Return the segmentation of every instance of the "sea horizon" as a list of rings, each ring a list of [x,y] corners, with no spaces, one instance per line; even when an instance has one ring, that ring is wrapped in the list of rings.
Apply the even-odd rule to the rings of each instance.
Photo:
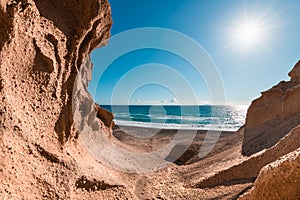
[[[114,121],[117,126],[127,126],[147,128],[162,129],[196,130],[204,130],[227,131],[237,131],[244,123],[248,106],[242,105],[101,105],[101,107],[113,113],[115,117]]]

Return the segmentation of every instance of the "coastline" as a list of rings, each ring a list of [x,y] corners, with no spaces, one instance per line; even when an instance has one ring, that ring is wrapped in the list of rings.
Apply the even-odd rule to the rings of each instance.
[[[142,122],[136,121],[115,121],[116,126],[128,127],[129,129],[137,127],[143,129],[143,128],[148,129],[169,130],[196,131],[217,131],[234,132],[238,131],[240,127],[238,128],[227,127],[223,124],[208,124],[204,125],[194,124],[182,124],[162,123]]]
[[[121,105],[105,105],[101,108],[113,113],[114,117],[114,123],[120,126],[126,127],[129,126],[145,128],[167,129],[198,130],[209,130],[236,131],[245,123],[246,111],[246,107],[223,105],[193,105],[187,106],[175,105],[171,106],[161,104],[163,105]]]

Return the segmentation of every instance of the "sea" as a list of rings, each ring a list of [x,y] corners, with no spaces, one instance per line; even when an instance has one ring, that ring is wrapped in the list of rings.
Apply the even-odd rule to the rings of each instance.
[[[113,113],[115,117],[114,121],[117,126],[128,126],[149,128],[168,129],[204,130],[212,130],[235,131],[239,129],[245,122],[246,113],[248,106],[244,105],[233,106],[209,105],[186,106],[172,105],[102,105],[103,108]]]

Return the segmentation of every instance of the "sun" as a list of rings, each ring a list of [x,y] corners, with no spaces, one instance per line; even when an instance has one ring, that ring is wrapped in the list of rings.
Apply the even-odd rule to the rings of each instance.
[[[259,23],[251,22],[245,22],[241,24],[236,28],[234,30],[234,38],[236,42],[246,48],[249,48],[261,43],[263,37],[263,33],[264,29],[263,28]]]
[[[285,11],[277,10],[274,4],[262,4],[261,1],[248,3],[244,1],[243,5],[239,6],[237,11],[230,12],[230,16],[227,21],[225,26],[221,25],[221,29],[224,34],[222,37],[227,39],[226,40],[223,47],[224,51],[233,50],[244,55],[249,55],[250,52],[253,56],[256,53],[260,53],[264,51],[268,52],[272,51],[271,47],[272,43],[271,41],[275,39],[278,35],[279,28],[284,24],[280,14]]]
[[[258,24],[250,23],[246,23],[242,25],[237,29],[237,40],[246,45],[250,45],[252,43],[258,42],[261,38],[261,29]]]

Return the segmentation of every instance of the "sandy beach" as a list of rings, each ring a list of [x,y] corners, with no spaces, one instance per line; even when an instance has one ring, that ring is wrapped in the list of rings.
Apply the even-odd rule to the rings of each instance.
[[[178,144],[184,145],[188,145],[189,147],[185,154],[180,157],[177,164],[190,164],[199,160],[198,156],[200,148],[205,137],[209,130],[189,130],[167,129],[143,128],[139,127],[129,126],[120,126],[120,127],[116,125],[113,129],[113,135],[122,142],[136,148],[137,151],[145,152],[149,152],[154,151],[166,145],[178,134],[177,138],[179,138]],[[212,151],[208,156],[216,154],[220,152],[240,145],[241,143],[242,137],[240,133],[236,133],[233,131],[216,131],[210,130],[209,133],[210,135],[218,137],[218,141]],[[193,135],[195,136],[191,144],[187,139],[186,135]]]

